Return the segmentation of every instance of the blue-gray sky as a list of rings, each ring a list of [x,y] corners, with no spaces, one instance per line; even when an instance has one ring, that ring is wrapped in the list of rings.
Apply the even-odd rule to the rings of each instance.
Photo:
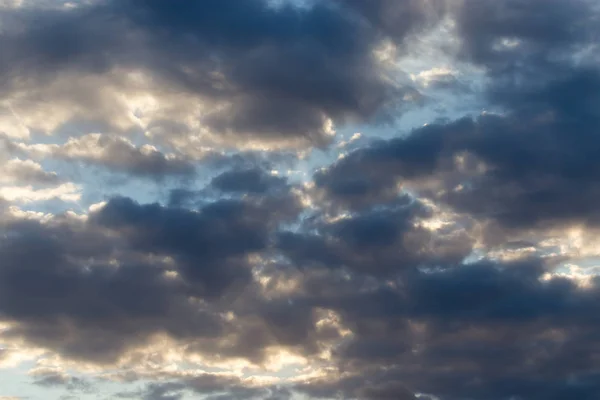
[[[134,399],[145,400],[281,400],[306,399],[415,400],[590,400],[600,398],[600,123],[600,3],[596,0],[341,0],[295,1],[239,0],[0,0],[0,400]]]

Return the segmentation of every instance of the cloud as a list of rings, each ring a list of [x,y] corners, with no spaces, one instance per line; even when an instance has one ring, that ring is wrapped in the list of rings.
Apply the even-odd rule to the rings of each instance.
[[[144,0],[110,0],[73,3],[13,1],[0,4],[0,142],[0,343],[0,364],[9,368],[35,362],[28,384],[77,395],[110,386],[116,398],[175,400],[193,396],[216,400],[289,400],[297,395],[328,399],[551,400],[600,398],[600,370],[598,246],[600,71],[598,67],[598,5],[590,0],[463,0],[334,0],[307,2]],[[129,178],[112,193],[103,193],[85,173],[97,169]],[[395,134],[381,122],[396,121],[410,129]],[[81,167],[81,181],[71,182],[66,168]],[[94,203],[86,212],[67,210],[91,199]],[[403,114],[414,101],[422,108]]]
[[[279,188],[285,187],[286,181],[285,179],[274,175],[268,174],[263,170],[256,168],[251,169],[231,170],[223,173],[212,179],[211,185],[215,188],[224,192],[243,193],[264,193],[270,190],[275,190]]]
[[[122,171],[133,175],[158,179],[171,175],[189,176],[194,173],[194,166],[190,162],[173,154],[163,154],[156,148],[150,145],[136,146],[128,140],[122,137],[97,134],[91,134],[78,138],[71,138],[64,144],[53,149],[54,157],[72,161],[80,160],[84,162],[109,168],[118,171]]]
[[[2,239],[0,314],[12,325],[2,333],[3,341],[24,340],[70,359],[112,365],[136,354],[152,344],[152,336],[165,334],[185,349],[183,354],[246,360],[264,366],[271,351],[287,348],[296,354],[331,365],[331,376],[325,381],[314,378],[299,379],[294,390],[325,397],[337,394],[368,399],[407,397],[423,392],[458,399],[470,395],[494,400],[514,396],[541,400],[555,393],[593,398],[599,389],[587,375],[595,366],[594,357],[598,286],[594,279],[584,288],[568,278],[545,276],[552,268],[541,258],[514,262],[486,261],[464,263],[472,244],[459,225],[431,231],[425,228],[435,210],[408,198],[379,208],[358,210],[336,219],[324,215],[305,221],[298,231],[283,233],[310,244],[306,248],[284,244],[281,223],[298,218],[298,208],[286,209],[290,197],[268,192],[242,199],[210,201],[196,210],[138,203],[128,198],[116,198],[96,207],[84,218],[67,214],[39,220],[19,218],[17,213],[5,215],[3,230],[9,234]],[[210,394],[216,398],[264,398],[269,390],[219,378],[188,379],[179,377],[173,385],[152,384],[140,397],[175,398],[186,391]],[[62,375],[46,374],[40,383],[64,382]],[[291,266],[272,254],[290,257]]]
[[[233,356],[249,351],[260,354],[264,348],[248,349],[223,332],[237,327],[237,321],[227,321],[220,310],[207,306],[212,302],[218,302],[252,287],[252,255],[268,250],[272,230],[280,223],[296,215],[292,197],[276,197],[247,200],[220,200],[207,204],[198,211],[164,207],[157,204],[141,205],[127,198],[116,198],[96,208],[87,216],[79,217],[72,213],[43,219],[24,219],[18,212],[4,215],[0,270],[3,289],[0,298],[0,313],[3,319],[17,323],[2,333],[5,340],[21,338],[69,357],[97,362],[115,362],[128,350],[148,342],[153,335],[166,334],[176,339],[196,340],[205,339],[215,349],[217,339],[223,335],[223,352],[230,348]],[[97,339],[90,343],[90,334]]]
[[[268,225],[262,218],[265,211],[243,202],[222,200],[208,205],[199,213],[184,210],[163,208],[157,205],[139,205],[128,199],[113,199],[92,218],[95,223],[119,233],[123,240],[139,251],[169,255],[185,266],[181,272],[186,278],[198,283],[197,289],[204,295],[219,295],[230,285],[237,281],[243,282],[250,280],[250,271],[242,258],[249,254],[263,250],[267,247]]]
[[[197,395],[208,395],[207,399],[214,400],[231,400],[254,399],[284,400],[289,398],[289,393],[286,389],[275,387],[254,387],[248,384],[238,377],[232,376],[205,373],[194,376],[190,376],[177,381],[171,381],[163,383],[151,383],[139,392],[126,392],[118,393],[116,396],[120,398],[141,398],[145,400],[176,400],[182,398],[186,393],[191,392]]]
[[[366,387],[362,389],[361,397],[363,397],[366,399],[380,400],[389,399],[394,399],[407,400],[416,399],[416,396],[412,393],[402,384],[398,382],[390,382],[383,385],[376,386],[372,387]]]
[[[139,259],[130,252],[119,258],[117,243],[93,227],[67,220],[52,227],[35,222],[9,223],[4,230],[11,233],[11,238],[4,239],[2,247],[3,259],[1,273],[3,277],[2,314],[5,319],[21,322],[4,333],[8,337],[22,337],[43,347],[48,347],[66,356],[106,362],[116,360],[127,347],[139,345],[153,333],[160,333],[165,326],[172,335],[183,337],[190,335],[214,337],[222,331],[222,322],[215,313],[195,307],[187,301],[185,283],[169,277],[168,267]],[[219,288],[210,287],[214,294],[223,289],[230,279],[244,279],[224,272],[212,276],[221,282]],[[89,333],[104,331],[93,343],[89,341]],[[121,266],[111,264],[111,259],[117,259]],[[205,274],[205,279],[212,279]]]
[[[53,179],[58,182],[56,174],[43,171],[40,165],[32,160],[51,162],[61,161],[68,163],[67,166],[72,169],[78,166],[99,167],[114,173],[126,174],[133,178],[147,178],[159,181],[171,177],[191,178],[196,172],[196,167],[189,157],[174,153],[166,153],[154,146],[147,144],[137,146],[129,139],[121,136],[108,134],[93,133],[77,137],[71,137],[63,144],[45,144],[39,143],[31,144],[24,141],[14,141],[4,138],[7,153],[14,156],[32,158],[24,161],[18,158],[7,161],[4,167],[7,173],[6,179],[18,180],[22,183],[33,181],[33,183],[48,183]],[[208,148],[204,154],[208,158],[215,155]],[[202,158],[201,154],[196,154],[197,158]]]
[[[506,74],[523,73],[530,68],[551,67],[561,58],[555,58],[556,55],[570,55],[590,43],[598,29],[595,23],[596,13],[593,2],[586,0],[577,0],[570,2],[558,0],[543,1],[539,0],[529,1],[517,0],[501,3],[490,1],[467,0],[456,9],[457,26],[463,41],[463,55],[472,61],[487,66],[493,75],[500,76]],[[531,69],[534,74],[529,76],[535,79],[535,72]]]
[[[191,146],[199,137],[202,142],[232,146],[288,146],[324,145],[331,141],[335,124],[372,119],[379,114],[393,111],[407,89],[399,85],[390,85],[386,70],[372,55],[382,33],[400,41],[435,13],[418,2],[407,2],[402,7],[383,1],[380,9],[357,2],[315,3],[312,7],[302,8],[289,4],[273,8],[261,0],[254,0],[232,6],[227,2],[210,1],[192,5],[184,1],[171,2],[167,11],[161,1],[142,2],[129,0],[124,2],[106,2],[69,8],[39,11],[29,7],[7,11],[4,20],[11,21],[1,39],[6,52],[0,64],[0,72],[5,78],[8,119],[18,119],[26,129],[55,130],[70,121],[100,121],[115,129],[125,130],[140,126],[151,135],[179,147]],[[29,82],[46,85],[47,89],[35,96],[42,99],[53,98],[55,106],[32,109],[30,104],[39,100],[31,98]],[[72,83],[80,80],[82,89],[66,92]],[[177,102],[179,110],[169,107],[169,98]],[[184,136],[172,137],[173,127]],[[172,94],[175,87],[181,94]]]
[[[502,115],[484,114],[476,118],[463,118],[456,121],[437,123],[416,129],[404,138],[395,138],[358,149],[333,165],[315,174],[315,183],[328,199],[345,206],[357,207],[389,200],[398,195],[399,187],[403,185],[438,202],[448,204],[456,210],[481,219],[492,219],[507,227],[529,228],[549,225],[581,223],[596,227],[598,218],[594,204],[598,196],[597,178],[599,169],[590,161],[598,146],[594,133],[599,121],[594,111],[600,106],[595,94],[600,78],[598,71],[586,69],[573,69],[565,76],[556,76],[552,82],[533,92],[526,88],[505,86],[503,95],[494,88],[493,94],[513,108]],[[570,94],[569,101],[564,101],[566,92]]]
[[[58,175],[54,172],[48,172],[44,170],[41,165],[31,160],[22,160],[18,158],[14,158],[5,162],[0,165],[0,173],[2,173],[0,180],[3,184],[18,184],[29,183],[37,185],[54,185],[60,182]]]
[[[62,371],[48,368],[36,368],[28,373],[35,378],[34,384],[39,386],[48,388],[55,387],[64,387],[70,391],[77,391],[90,392],[92,389],[92,384],[86,380],[78,377],[70,376]]]
[[[435,173],[442,157],[443,152],[452,152],[455,145],[461,151],[461,139],[473,131],[473,122],[467,118],[447,124],[431,124],[418,129],[406,137],[381,140],[353,151],[345,157],[326,168],[320,170],[315,173],[314,179],[317,190],[322,190],[326,200],[329,200],[344,207],[363,208],[370,205],[392,201],[398,197],[400,192],[399,185],[404,181],[417,180]]]
[[[320,295],[313,294],[312,300],[339,313],[343,325],[353,332],[346,343],[335,350],[333,356],[344,373],[327,378],[308,380],[298,388],[316,397],[321,389],[327,393],[320,396],[331,397],[340,389],[347,397],[359,390],[366,396],[394,396],[393,392],[411,393],[397,382],[406,382],[419,392],[438,395],[445,399],[458,399],[467,397],[497,399],[515,396],[529,399],[562,398],[569,393],[579,393],[586,398],[593,398],[600,388],[589,380],[589,372],[596,363],[586,350],[597,346],[597,339],[591,334],[596,328],[596,321],[589,316],[596,312],[597,282],[587,289],[579,288],[571,281],[560,278],[541,280],[544,269],[540,261],[531,260],[523,263],[499,264],[486,262],[439,271],[412,274],[399,281],[397,286],[382,285],[368,289],[342,291],[343,285],[329,286],[329,290]]]
[[[330,268],[346,268],[355,272],[378,276],[394,275],[406,269],[411,269],[421,266],[458,262],[464,258],[471,252],[472,244],[470,237],[459,229],[450,229],[447,235],[435,233],[419,225],[417,221],[428,216],[428,211],[423,205],[405,198],[396,207],[384,208],[377,210],[369,210],[332,221],[318,220],[306,226],[306,231],[297,233],[285,232],[280,235],[279,247],[290,260],[301,268],[321,267]]]
[[[76,185],[72,183],[65,183],[53,188],[37,189],[30,185],[26,186],[7,186],[0,188],[0,197],[12,202],[27,203],[45,201],[56,199],[67,202],[76,202],[81,198],[80,188]]]

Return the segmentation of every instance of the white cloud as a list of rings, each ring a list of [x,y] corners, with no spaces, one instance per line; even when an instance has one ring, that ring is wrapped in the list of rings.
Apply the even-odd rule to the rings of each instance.
[[[0,188],[0,197],[12,202],[27,203],[58,199],[67,202],[76,202],[80,200],[81,196],[81,188],[73,183],[66,183],[52,188],[40,189],[34,189],[32,185],[24,186],[9,186]]]
[[[18,158],[8,160],[8,161],[0,165],[0,183],[16,185],[26,183],[40,184],[57,183],[58,179],[58,175],[54,172],[45,171],[40,164],[30,160],[22,160]]]

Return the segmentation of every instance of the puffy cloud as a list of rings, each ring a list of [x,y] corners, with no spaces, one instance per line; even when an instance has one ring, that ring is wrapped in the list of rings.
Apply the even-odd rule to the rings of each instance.
[[[110,172],[126,174],[133,178],[148,178],[158,181],[171,177],[192,178],[196,172],[196,166],[191,158],[180,154],[172,153],[166,153],[154,146],[147,144],[136,146],[130,139],[117,135],[93,133],[77,137],[71,137],[65,142],[61,144],[45,144],[39,143],[31,144],[24,141],[16,141],[3,138],[7,155],[32,158],[24,161],[18,158],[7,161],[3,167],[6,172],[5,180],[38,183],[48,183],[53,180],[58,181],[56,174],[43,171],[40,165],[33,160],[49,162],[64,161],[72,169],[81,165],[102,168]],[[208,158],[216,156],[214,152],[207,149],[204,155]],[[196,158],[203,158],[201,154],[196,154]]]
[[[326,198],[347,207],[357,207],[389,200],[397,196],[400,184],[436,201],[448,204],[458,211],[484,219],[489,218],[509,227],[528,228],[547,225],[581,223],[594,226],[599,222],[595,205],[598,195],[598,167],[592,160],[598,147],[595,131],[599,122],[596,111],[600,105],[596,95],[600,77],[598,70],[575,69],[564,75],[557,75],[552,82],[535,91],[519,86],[505,86],[503,94],[493,87],[490,93],[504,105],[510,105],[511,109],[501,115],[488,113],[475,118],[465,118],[449,122],[435,123],[415,130],[405,137],[382,141],[354,151],[330,167],[317,173],[314,178],[317,188],[324,192]]]
[[[89,215],[82,218],[69,214],[42,219],[23,218],[19,213],[5,213],[2,229],[6,233],[2,238],[0,272],[3,289],[0,310],[3,319],[17,323],[3,333],[4,338],[22,338],[70,357],[105,362],[118,360],[127,348],[134,348],[150,339],[152,335],[165,333],[179,339],[192,338],[214,340],[224,335],[223,346],[243,349],[243,343],[236,344],[223,331],[235,327],[236,321],[229,321],[221,314],[228,310],[213,309],[203,304],[233,295],[252,284],[253,254],[267,251],[273,230],[281,223],[296,216],[292,197],[275,197],[244,200],[220,200],[207,204],[198,211],[164,207],[157,204],[141,205],[127,198],[116,198],[94,208]],[[89,342],[90,333],[95,339],[93,344]],[[261,347],[251,351],[262,352]]]
[[[0,173],[2,173],[0,180],[3,184],[18,184],[29,183],[39,185],[48,185],[57,184],[59,181],[58,175],[53,172],[48,172],[43,169],[41,165],[31,160],[22,160],[18,158],[7,160],[0,167]]]
[[[58,369],[44,368],[35,368],[28,373],[35,379],[33,384],[44,387],[51,387],[64,386],[70,391],[83,391],[90,392],[92,388],[92,384],[84,379],[77,377],[70,376],[64,372]]]
[[[580,51],[588,45],[598,31],[595,21],[597,17],[594,2],[586,0],[577,0],[569,2],[558,0],[545,1],[541,0],[528,1],[520,0],[513,0],[506,2],[467,0],[456,7],[457,26],[461,34],[464,56],[473,61],[488,67],[495,76],[507,74],[534,72],[533,68],[550,67],[559,59],[554,56],[571,56],[573,52]],[[535,75],[526,75],[535,79]]]
[[[560,398],[576,393],[592,399],[600,388],[591,381],[590,371],[598,367],[594,354],[599,343],[593,334],[597,321],[590,316],[596,312],[597,282],[587,289],[579,288],[574,282],[561,278],[546,280],[540,279],[544,269],[537,260],[516,264],[497,264],[485,262],[441,271],[417,273],[406,277],[395,286],[384,285],[369,289],[341,291],[342,285],[330,285],[328,291],[318,296],[325,306],[338,311],[343,324],[353,333],[333,354],[340,364],[340,371],[324,379],[309,379],[298,387],[314,396],[332,397],[340,390],[351,398],[356,391],[377,396],[393,396],[392,389],[410,396],[399,382],[410,383],[412,389],[449,399],[458,399],[467,397],[497,399],[516,397],[531,399]]]
[[[75,161],[80,160],[84,162],[140,176],[147,176],[159,179],[171,175],[190,175],[194,173],[194,167],[192,163],[181,157],[171,154],[162,154],[155,146],[145,145],[137,147],[127,139],[117,136],[109,136],[98,134],[90,134],[79,138],[71,138],[64,144],[52,149],[53,156],[62,159]]]
[[[75,202],[79,200],[81,196],[81,191],[79,187],[72,183],[65,183],[52,188],[47,188],[37,189],[30,185],[24,186],[5,186],[0,189],[0,197],[10,201],[26,203],[45,201],[56,199],[67,202]]]
[[[172,400],[199,395],[209,400],[248,399],[288,400],[300,393],[315,398],[481,400],[595,399],[600,397],[598,240],[598,143],[600,75],[597,65],[598,5],[589,0],[463,0],[333,0],[312,2],[108,0],[65,4],[27,1],[1,3],[0,28],[0,141],[0,309],[0,367],[35,362],[29,384],[76,393],[92,390],[90,385],[120,385],[111,397]],[[376,123],[401,117],[403,102],[418,99],[428,123],[401,120],[414,129],[394,135]],[[88,179],[91,166],[131,178],[110,196]],[[89,201],[97,202],[84,213],[57,209],[53,200]],[[326,148],[337,130],[362,133]],[[472,107],[470,114],[447,115],[446,110]],[[66,168],[82,166],[81,183]],[[137,193],[140,177],[153,189]],[[474,104],[461,104],[466,87]]]
[[[421,204],[405,198],[394,207],[371,210],[336,218],[332,221],[325,218],[309,223],[305,232],[285,232],[280,235],[279,247],[292,262],[302,268],[317,266],[328,268],[346,268],[355,272],[378,276],[392,276],[404,270],[424,266],[459,262],[470,254],[473,243],[467,232],[458,227],[448,229],[446,233],[434,232],[420,225],[418,221],[428,216],[428,210]]]
[[[416,399],[416,396],[412,393],[402,384],[398,382],[390,382],[382,385],[376,386],[367,386],[361,390],[361,397],[371,400],[397,399],[402,400],[409,400]]]
[[[224,192],[243,193],[264,193],[270,190],[275,190],[279,188],[285,187],[286,179],[271,174],[267,174],[264,170],[257,168],[245,169],[227,171],[212,179],[211,185],[215,188]]]
[[[394,105],[402,102],[404,87],[390,84],[391,79],[372,53],[384,33],[400,41],[436,13],[415,0],[399,6],[386,1],[375,7],[361,2],[325,2],[302,8],[289,4],[273,8],[261,0],[247,1],[244,5],[213,1],[192,4],[184,1],[170,2],[168,8],[160,1],[141,2],[132,0],[123,2],[106,2],[69,8],[39,11],[30,7],[8,11],[3,19],[6,32],[1,37],[5,55],[0,62],[0,72],[5,78],[7,118],[29,131],[33,129],[55,130],[71,120],[102,122],[115,129],[139,127],[173,145],[181,147],[210,143],[232,146],[291,146],[324,145],[332,139],[335,123],[367,119],[395,109]],[[30,83],[47,86],[32,99]],[[52,97],[56,106],[30,106]],[[74,82],[80,82],[78,90],[66,91]],[[23,136],[17,131],[8,134]],[[172,93],[175,87],[181,94]]]

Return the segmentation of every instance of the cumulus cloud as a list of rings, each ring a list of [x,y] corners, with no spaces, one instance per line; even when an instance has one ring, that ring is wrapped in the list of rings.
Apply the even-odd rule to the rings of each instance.
[[[45,201],[56,199],[67,202],[75,202],[79,200],[81,196],[80,188],[76,185],[72,183],[65,183],[52,188],[45,188],[37,189],[30,185],[24,186],[5,186],[0,189],[0,197],[1,197],[7,200],[22,203],[27,203]]]
[[[6,56],[0,64],[4,76],[10,77],[4,85],[9,93],[6,98],[7,118],[20,121],[20,130],[44,129],[51,131],[72,120],[100,121],[115,128],[140,127],[174,145],[194,144],[197,139],[233,146],[276,145],[292,146],[323,145],[330,141],[336,123],[371,118],[401,102],[404,87],[390,84],[385,68],[371,55],[382,33],[400,41],[436,15],[430,8],[412,1],[400,6],[390,2],[372,7],[361,2],[317,3],[307,9],[288,4],[272,8],[260,0],[251,0],[243,5],[212,1],[191,5],[185,1],[170,2],[167,10],[162,2],[109,2],[41,12],[29,7],[6,12],[7,32],[1,37]],[[31,99],[30,82],[45,83],[46,89]],[[56,106],[30,107],[49,97],[53,98]],[[75,91],[65,91],[74,80],[82,83]],[[179,138],[169,137],[179,131]],[[169,102],[177,101],[175,109]]]
[[[44,170],[40,164],[30,160],[22,160],[18,158],[14,158],[5,162],[0,166],[2,175],[0,181],[4,184],[9,184],[30,183],[40,185],[57,184],[59,181],[58,175],[54,172],[48,172]]]
[[[191,159],[175,153],[165,153],[154,146],[147,144],[137,146],[127,138],[116,135],[93,133],[77,137],[71,137],[63,144],[30,144],[26,142],[12,141],[5,138],[5,144],[8,153],[40,160],[66,161],[72,167],[80,163],[85,165],[101,167],[114,172],[127,174],[131,176],[161,180],[167,177],[192,177],[195,172],[195,166]],[[15,171],[19,166],[21,170],[29,169],[15,178],[21,181],[27,181],[27,178],[40,180],[45,179],[49,181],[52,177],[51,173],[42,176],[41,166],[31,160],[23,161],[17,158],[9,161],[5,167],[10,172]]]
[[[21,1],[0,2],[0,271],[0,368],[30,367],[28,385],[74,397],[99,390],[113,398],[177,400],[192,396],[215,400],[289,400],[298,395],[327,399],[551,400],[600,398],[600,348],[598,254],[600,80],[598,45],[600,10],[592,0],[466,0],[458,2],[438,0],[216,1],[111,0],[68,3]],[[108,194],[92,175],[98,169],[108,176],[128,177]],[[411,128],[394,133],[389,120]],[[419,98],[412,115],[403,112]],[[466,81],[471,98],[463,103]]]
[[[90,392],[92,388],[91,383],[82,378],[70,376],[63,371],[56,369],[42,367],[33,369],[29,373],[34,379],[34,384],[39,386],[48,388],[64,386],[68,391],[81,391]]]
[[[600,73],[582,54],[594,46],[592,38],[598,35],[595,8],[589,1],[557,2],[552,11],[544,12],[548,2],[500,2],[464,2],[457,12],[457,24],[462,40],[461,54],[486,69],[487,81],[484,92],[488,106],[497,110],[450,121],[435,122],[414,130],[404,137],[381,141],[357,150],[330,167],[315,174],[315,185],[329,198],[348,206],[379,202],[396,196],[401,184],[467,214],[493,219],[506,226],[525,228],[551,224],[598,224],[594,203],[597,196],[597,165],[590,161],[598,146],[595,134],[599,121],[597,117],[600,103],[597,95]],[[558,20],[564,29],[553,29]],[[501,50],[495,47],[496,42],[505,44]]]
[[[267,174],[264,170],[257,168],[251,169],[244,169],[227,171],[213,178],[211,185],[217,189],[225,192],[244,193],[264,193],[270,190],[285,187],[286,182],[285,179],[271,174]]]
[[[433,232],[420,225],[418,221],[428,217],[429,211],[421,204],[412,202],[405,198],[395,207],[367,211],[330,220],[326,218],[319,220],[312,220],[304,232],[285,232],[280,235],[279,242],[280,249],[299,267],[318,266],[329,268],[344,268],[370,275],[394,275],[405,269],[411,269],[422,266],[459,262],[470,254],[473,243],[468,234],[459,228],[449,229],[447,234]]]
[[[78,160],[111,168],[118,171],[123,171],[135,175],[161,178],[170,175],[191,175],[194,171],[193,165],[186,160],[173,154],[163,154],[156,148],[150,145],[136,146],[126,139],[116,136],[109,136],[98,134],[91,134],[78,138],[72,138],[63,145],[53,149],[53,156],[70,160]]]
[[[598,82],[598,73],[593,71],[576,71],[571,75],[544,88],[543,97],[521,105],[525,93],[518,92],[520,100],[510,102],[516,109],[504,115],[485,114],[474,119],[467,118],[448,123],[434,124],[413,131],[408,137],[381,142],[356,151],[315,176],[317,187],[336,200],[350,205],[371,202],[376,203],[397,195],[400,184],[411,186],[464,212],[479,216],[486,216],[507,225],[531,227],[539,224],[569,221],[597,225],[597,218],[594,204],[597,196],[596,166],[587,161],[596,150],[597,142],[593,134],[598,122],[594,114],[590,113],[596,106],[593,93]],[[574,94],[568,103],[561,100],[563,95],[570,92]]]

